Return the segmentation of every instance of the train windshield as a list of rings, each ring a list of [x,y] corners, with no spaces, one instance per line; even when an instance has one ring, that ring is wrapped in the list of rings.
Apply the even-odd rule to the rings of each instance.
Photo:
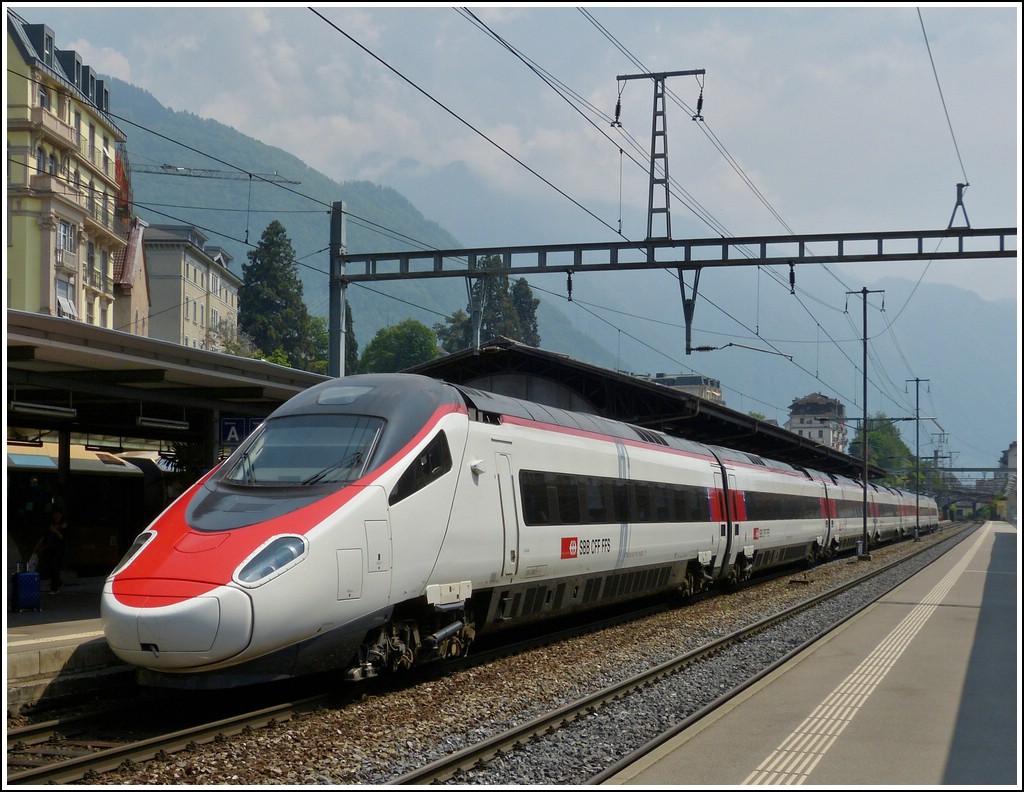
[[[358,479],[365,470],[384,423],[380,418],[352,415],[288,415],[266,421],[250,444],[240,449],[230,461],[223,475],[223,480],[238,485],[302,486],[345,483]]]

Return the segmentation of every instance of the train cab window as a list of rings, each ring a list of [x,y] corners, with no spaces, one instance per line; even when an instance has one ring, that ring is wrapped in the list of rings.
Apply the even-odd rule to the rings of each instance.
[[[442,431],[429,443],[402,475],[390,495],[388,504],[393,505],[438,479],[452,469],[452,458],[444,431]]]
[[[296,415],[267,420],[248,443],[240,448],[225,465],[223,480],[232,484],[248,486],[306,486],[324,484],[343,484],[359,478],[366,468],[383,425],[382,419],[353,415]]]

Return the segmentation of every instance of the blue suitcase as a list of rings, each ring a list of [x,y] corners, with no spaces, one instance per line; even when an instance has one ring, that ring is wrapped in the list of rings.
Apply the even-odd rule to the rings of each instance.
[[[18,611],[31,610],[41,611],[41,593],[40,576],[38,572],[17,572],[12,575],[10,591],[11,608]]]

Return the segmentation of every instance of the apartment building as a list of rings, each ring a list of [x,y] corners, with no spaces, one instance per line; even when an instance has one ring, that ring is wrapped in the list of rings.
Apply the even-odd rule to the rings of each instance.
[[[58,48],[53,30],[44,24],[32,24],[7,9],[7,206],[6,290],[8,307],[72,319],[112,329],[115,294],[114,261],[124,254],[129,229],[130,185],[122,152],[126,137],[109,116],[109,89],[77,52]]]
[[[238,294],[242,281],[229,270],[232,257],[221,248],[207,245],[208,239],[198,228],[186,225],[154,225],[145,229],[143,239],[150,297],[154,308],[150,315],[149,336],[195,348],[222,351],[224,340],[232,340],[237,336]]]
[[[845,408],[841,402],[818,393],[814,393],[793,401],[790,406],[790,418],[786,423],[784,428],[801,436],[809,438],[821,444],[845,453],[848,443]]]
[[[672,375],[665,373],[657,373],[651,378],[653,382],[680,390],[708,401],[724,406],[724,399],[721,385],[719,380],[700,375]]]

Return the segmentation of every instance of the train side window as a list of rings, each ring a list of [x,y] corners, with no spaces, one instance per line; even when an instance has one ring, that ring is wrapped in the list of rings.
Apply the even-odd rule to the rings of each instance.
[[[613,479],[609,481],[610,491],[610,501],[612,508],[611,522],[627,522],[631,521],[629,505],[629,492],[628,481],[621,479]]]
[[[544,474],[539,472],[523,470],[520,474],[520,489],[523,505],[523,517],[526,525],[543,525],[549,523],[547,487]]]
[[[579,524],[581,516],[579,491],[576,476],[561,474],[555,476],[555,481],[558,509],[558,522],[564,524]]]
[[[668,487],[663,484],[655,484],[653,489],[654,513],[654,520],[661,522],[665,522],[669,521],[671,516],[670,499],[670,493]]]
[[[602,480],[596,477],[587,477],[581,481],[584,492],[584,496],[587,512],[587,523],[594,524],[608,522],[607,514],[608,508],[602,484]]]
[[[445,434],[442,430],[425,448],[402,475],[390,495],[388,504],[393,505],[440,478],[452,468],[452,459]]]

